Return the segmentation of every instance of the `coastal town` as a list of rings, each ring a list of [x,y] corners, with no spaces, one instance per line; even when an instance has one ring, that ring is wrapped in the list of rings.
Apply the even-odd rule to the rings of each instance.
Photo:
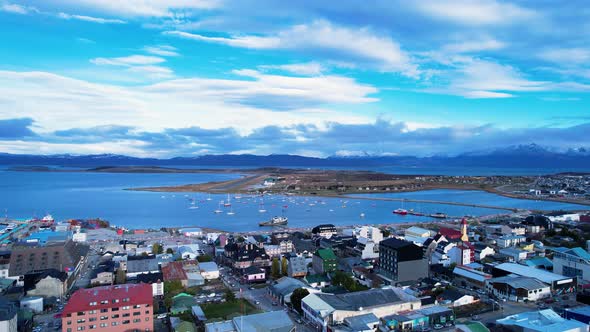
[[[54,220],[53,216],[24,221],[6,221],[1,235],[0,294],[0,331],[84,331],[88,330],[241,332],[246,331],[345,331],[349,332],[392,331],[588,331],[590,316],[590,213],[553,212],[544,214],[514,214],[487,218],[467,218],[419,223],[380,225],[335,226],[327,221],[310,229],[266,228],[258,232],[232,232],[203,228],[126,229],[113,227],[103,220]]]

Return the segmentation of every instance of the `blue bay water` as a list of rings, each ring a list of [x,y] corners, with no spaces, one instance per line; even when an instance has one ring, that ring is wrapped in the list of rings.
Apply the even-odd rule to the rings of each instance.
[[[429,217],[401,216],[391,213],[395,209],[401,207],[401,203],[348,198],[299,197],[276,195],[262,197],[245,195],[240,199],[231,198],[231,207],[220,206],[219,201],[228,199],[226,195],[211,195],[200,193],[165,193],[130,191],[123,189],[135,187],[177,185],[213,181],[221,181],[240,177],[236,174],[136,174],[69,172],[22,172],[0,171],[0,211],[12,218],[40,217],[49,212],[58,220],[74,218],[102,218],[116,225],[131,228],[149,228],[195,226],[207,227],[231,231],[251,231],[261,229],[257,223],[265,221],[276,215],[289,217],[289,227],[309,228],[321,223],[332,223],[336,225],[375,224],[415,221],[432,221]],[[382,197],[390,196],[420,199],[474,203],[498,206],[538,209],[584,209],[585,207],[571,204],[513,199],[478,191],[444,190],[432,190],[419,192],[374,195]],[[447,205],[404,202],[403,207],[426,213],[442,212],[452,216],[497,214],[500,210]],[[218,208],[222,213],[213,213]],[[261,214],[260,209],[268,210]]]

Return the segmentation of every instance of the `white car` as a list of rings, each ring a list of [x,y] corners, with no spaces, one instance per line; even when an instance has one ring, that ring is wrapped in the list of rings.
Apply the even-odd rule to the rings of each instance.
[[[157,315],[157,319],[163,319],[167,317],[167,314],[165,313],[161,314],[159,314]]]

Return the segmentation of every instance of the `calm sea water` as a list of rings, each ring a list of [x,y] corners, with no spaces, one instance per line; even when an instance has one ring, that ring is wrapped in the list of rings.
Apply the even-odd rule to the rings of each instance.
[[[401,203],[355,199],[281,196],[277,195],[261,197],[247,196],[237,199],[232,195],[230,207],[220,206],[219,201],[228,199],[226,195],[210,195],[198,193],[163,193],[128,191],[123,189],[134,187],[173,185],[226,180],[239,177],[235,174],[134,174],[58,172],[48,173],[0,171],[0,210],[12,218],[29,218],[50,213],[58,220],[73,218],[93,218],[98,217],[108,220],[113,224],[133,228],[154,228],[180,226],[201,226],[233,231],[248,231],[260,229],[258,222],[267,220],[276,215],[289,217],[289,227],[312,227],[321,223],[331,223],[339,225],[391,223],[410,221],[431,221],[428,217],[400,216],[392,214],[393,209],[401,207]],[[570,204],[513,199],[478,191],[439,190],[421,192],[374,195],[434,200],[476,203],[498,206],[538,209],[584,209],[584,207]],[[452,216],[496,214],[499,210],[436,204],[413,203],[407,202],[402,207],[428,213],[442,212]],[[219,208],[223,213],[214,213]],[[264,214],[258,210],[267,210]]]

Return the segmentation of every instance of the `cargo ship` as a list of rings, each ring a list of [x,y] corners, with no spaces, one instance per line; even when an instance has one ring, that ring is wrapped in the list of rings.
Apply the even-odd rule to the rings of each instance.
[[[436,213],[428,215],[433,218],[442,219],[446,219],[448,216],[446,214],[439,212]]]
[[[286,225],[288,222],[288,218],[286,217],[280,217],[276,216],[274,217],[268,221],[261,222],[260,221],[259,226],[271,226]]]

